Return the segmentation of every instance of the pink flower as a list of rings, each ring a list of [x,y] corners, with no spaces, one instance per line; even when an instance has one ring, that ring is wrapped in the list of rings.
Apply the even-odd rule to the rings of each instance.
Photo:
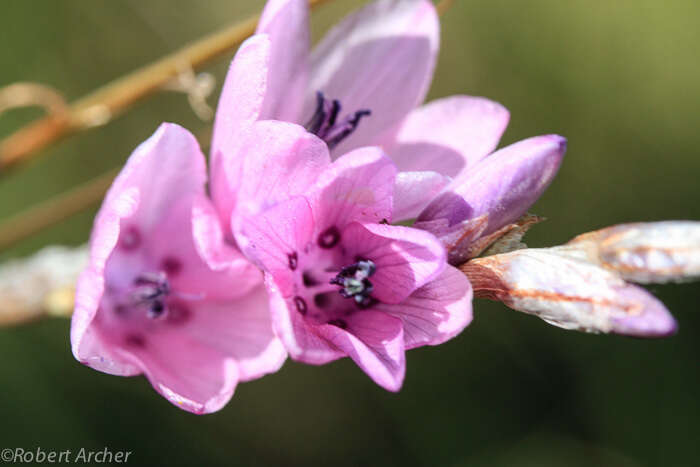
[[[498,230],[518,220],[547,188],[556,174],[566,150],[566,139],[556,135],[547,135],[527,139],[499,150],[475,163],[472,168],[463,172],[453,180],[446,190],[430,203],[419,215],[414,227],[424,229],[436,235],[447,247],[450,264],[460,264],[472,257],[472,245],[491,234],[499,234]]]
[[[556,173],[565,149],[564,139],[555,135],[532,138],[493,153],[508,123],[509,113],[502,105],[483,98],[464,96],[446,97],[417,108],[425,98],[431,81],[439,48],[439,21],[432,2],[425,0],[378,0],[341,20],[311,52],[307,0],[269,0],[266,6],[256,34],[243,45],[231,65],[220,101],[214,130],[212,188],[224,222],[230,219],[230,210],[220,201],[224,174],[235,170],[235,164],[221,162],[235,149],[237,132],[256,120],[276,119],[303,125],[326,142],[333,158],[362,146],[381,146],[400,170],[396,178],[393,212],[395,221],[419,217],[418,227],[434,233],[450,248],[449,259],[455,264],[466,259],[465,252],[472,243],[517,219],[542,193]]]
[[[76,359],[97,370],[116,375],[129,376],[144,373],[155,389],[175,405],[194,413],[206,413],[218,410],[230,399],[238,382],[254,379],[278,369],[287,356],[280,341],[274,337],[267,307],[267,294],[261,286],[261,273],[234,248],[227,249],[221,261],[226,266],[213,271],[200,257],[196,246],[223,243],[210,202],[205,194],[206,171],[204,158],[193,136],[178,125],[163,124],[154,135],[136,149],[111,188],[96,219],[91,239],[90,263],[79,280],[71,332],[72,349]],[[207,242],[194,240],[206,236]]]
[[[391,225],[396,167],[378,148],[368,147],[352,151],[325,168],[290,162],[308,159],[303,155],[326,146],[322,141],[295,125],[273,122],[261,122],[253,126],[286,125],[299,131],[301,139],[287,145],[301,150],[280,153],[264,162],[250,160],[252,166],[291,167],[289,171],[277,170],[276,176],[260,177],[267,186],[279,181],[284,187],[299,179],[305,180],[291,191],[299,193],[267,207],[257,205],[233,217],[233,229],[242,251],[265,270],[274,327],[292,358],[311,364],[323,364],[348,355],[379,385],[394,392],[400,388],[405,374],[405,350],[424,345],[437,345],[458,334],[471,320],[471,286],[462,273],[445,263],[445,249],[431,233],[411,228]],[[242,170],[243,180],[255,179]],[[309,187],[308,180],[318,180]]]

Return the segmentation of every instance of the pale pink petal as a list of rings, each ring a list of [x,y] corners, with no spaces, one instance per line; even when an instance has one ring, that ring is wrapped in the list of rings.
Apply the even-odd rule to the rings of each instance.
[[[181,335],[162,334],[150,336],[141,347],[131,349],[128,358],[140,367],[155,389],[170,402],[180,408],[196,414],[203,414],[218,411],[231,399],[239,379],[239,369],[234,359],[223,354],[218,350]]]
[[[355,221],[364,222],[392,221],[393,189],[397,172],[393,162],[377,147],[366,147],[351,152],[341,157],[319,176],[319,182],[312,191],[311,199],[318,232],[334,226],[340,230],[349,222]]]
[[[331,162],[326,143],[297,124],[277,121],[259,121],[250,127],[246,134],[241,136],[236,152],[243,162],[239,173],[237,209],[245,210],[245,215],[251,215],[279,202],[307,192]]]
[[[221,158],[224,176],[220,177],[219,196],[214,196],[214,203],[224,226],[224,233],[229,234],[231,226],[235,227],[240,221],[235,217],[244,217],[252,215],[283,200],[307,191],[318,179],[320,174],[330,162],[327,146],[324,142],[298,125],[279,121],[257,121],[239,134],[229,153],[224,154]]]
[[[438,345],[452,338],[461,332],[472,321],[472,287],[464,274],[452,266],[447,266],[440,276],[421,287],[400,303],[392,305],[377,303],[374,308],[388,313],[401,319],[403,323],[405,348],[409,349],[425,345]]]
[[[263,118],[294,122],[299,122],[304,102],[305,89],[308,83],[310,44],[310,33],[307,0],[268,0],[257,27],[257,32],[267,34],[271,43],[271,55],[269,65],[268,89],[262,114]]]
[[[194,136],[184,128],[171,123],[163,123],[151,137],[136,148],[110,189],[107,195],[102,209],[119,213],[119,217],[131,217],[132,221],[145,233],[157,232],[161,228],[163,220],[175,213],[188,218],[191,207],[192,198],[195,194],[203,192],[206,179],[205,159]],[[126,207],[127,199],[134,199],[135,206]]]
[[[352,223],[342,232],[343,244],[348,256],[372,260],[376,266],[376,272],[370,278],[374,286],[373,297],[384,303],[399,303],[416,290],[440,275],[445,266],[446,250],[433,235],[421,230],[406,227],[376,224],[368,224]]]
[[[76,360],[92,368],[105,373],[121,376],[129,376],[140,374],[141,370],[126,358],[113,351],[108,341],[105,341],[92,324],[98,309],[104,288],[102,273],[88,268],[81,274],[76,288],[75,307],[71,324],[71,342],[72,352]]]
[[[240,381],[255,379],[278,370],[286,358],[286,354],[280,340],[275,337],[268,307],[268,297],[264,286],[260,284],[257,288],[238,300],[226,302],[204,302],[200,304],[193,302],[193,310],[190,321],[182,328],[181,332],[206,346],[220,350],[224,354],[234,357],[238,365]],[[235,285],[235,281],[228,285]]]
[[[222,170],[220,159],[221,155],[231,151],[231,146],[236,139],[238,132],[260,118],[268,87],[268,76],[271,57],[271,45],[269,37],[265,34],[256,34],[248,39],[241,45],[232,61],[223,86],[216,113],[211,144],[211,168],[212,188],[218,190],[218,175]]]
[[[627,283],[615,274],[585,260],[571,256],[567,246],[542,249],[523,249],[508,253],[473,259],[460,267],[472,284],[476,297],[499,300],[511,308],[537,316],[555,326],[589,332],[626,334],[641,337],[665,337],[675,332],[677,328],[675,321],[663,304],[645,290]]]
[[[211,270],[220,273],[224,281],[234,281],[243,293],[262,282],[262,275],[259,270],[246,259],[236,246],[226,239],[221,222],[210,199],[206,195],[202,194],[194,199],[192,217],[193,237],[198,254]]]
[[[275,333],[279,336],[292,359],[315,365],[321,365],[345,356],[345,353],[336,347],[318,333],[319,325],[307,323],[294,307],[289,297],[284,297],[271,275],[267,274],[265,281],[269,296],[270,310]]]
[[[333,325],[319,325],[319,334],[345,353],[374,381],[382,387],[390,391],[398,391],[401,387],[405,374],[405,353],[403,337],[403,325],[401,320],[382,312],[371,310],[364,310],[351,314],[346,319],[348,329],[342,329]]]
[[[425,98],[432,77],[439,45],[439,21],[432,2],[425,0],[379,0],[371,3],[347,17],[327,34],[313,51],[311,61],[311,74],[304,117],[310,119],[315,109],[315,91],[322,91],[329,99],[339,99],[346,113],[368,108],[373,113],[359,124],[357,131],[334,149],[334,154],[343,154],[354,148],[379,143],[378,138],[396,124]]]
[[[314,229],[314,222],[310,206],[305,198],[297,197],[279,204],[255,216],[242,219],[238,231],[237,238],[242,249],[246,256],[266,271],[272,274],[285,297],[289,295],[293,282],[293,271],[290,267],[290,257],[296,253],[302,251],[311,240]]]
[[[465,168],[472,168],[475,164],[495,150],[509,120],[509,113],[502,105],[481,97],[453,96],[436,100],[412,111],[402,123],[395,140],[387,151],[401,171],[435,171],[454,178]]]
[[[423,171],[419,172],[400,172],[397,174],[393,198],[394,202],[393,213],[393,221],[398,222],[404,220],[416,218],[423,209],[450,183],[450,178],[433,171]]]
[[[566,149],[566,140],[560,136],[549,135],[532,138],[516,143],[498,151],[480,162],[472,170],[468,170],[454,180],[449,188],[424,210],[418,218],[419,222],[446,218],[450,226],[488,214],[488,226],[482,234],[486,235],[518,219],[540,196],[549,185],[556,174]]]

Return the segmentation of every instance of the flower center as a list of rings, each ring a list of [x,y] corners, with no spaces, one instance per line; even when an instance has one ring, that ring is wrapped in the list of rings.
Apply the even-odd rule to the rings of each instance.
[[[132,303],[136,306],[141,306],[147,308],[147,316],[150,318],[158,318],[164,315],[167,310],[166,299],[171,292],[170,284],[165,273],[144,273],[138,276],[134,281],[134,289],[131,295]]]
[[[371,111],[367,109],[362,109],[350,114],[339,120],[337,120],[342,108],[340,101],[336,99],[332,100],[326,99],[323,93],[319,91],[317,93],[317,103],[315,111],[312,117],[305,127],[308,131],[318,136],[325,141],[330,149],[334,148],[347,137],[354,132],[362,118],[371,114]]]
[[[373,285],[369,279],[376,271],[376,266],[371,260],[360,260],[349,266],[343,267],[339,273],[329,282],[340,286],[340,295],[346,298],[352,298],[359,307],[366,308],[372,304],[373,300],[370,295],[373,290]]]

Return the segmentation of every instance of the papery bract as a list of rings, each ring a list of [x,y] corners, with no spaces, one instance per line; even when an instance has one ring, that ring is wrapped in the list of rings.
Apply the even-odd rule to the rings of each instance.
[[[203,156],[193,136],[177,125],[163,124],[154,135],[135,150],[108,193],[95,221],[90,247],[90,263],[78,282],[71,334],[72,349],[76,359],[95,369],[112,374],[126,376],[144,373],[156,390],[174,404],[190,412],[205,413],[220,409],[231,397],[238,381],[247,381],[277,370],[287,356],[280,342],[273,334],[260,272],[239,253],[232,249],[219,270],[211,269],[198,254],[195,237],[220,233],[219,226],[210,227],[213,209],[205,195],[206,170]]]
[[[475,296],[497,300],[516,310],[535,315],[549,323],[563,328],[589,332],[624,334],[639,337],[666,337],[678,329],[675,321],[663,304],[642,288],[629,284],[613,273],[579,258],[570,256],[566,246],[541,249],[523,249],[508,253],[474,259],[462,265],[460,269],[467,274],[474,288]]]
[[[605,268],[613,271],[627,280],[639,283],[663,283],[673,281],[687,281],[700,278],[700,222],[686,221],[666,221],[658,222],[622,224],[579,235],[567,244],[573,250],[581,251],[588,261],[598,264]]]

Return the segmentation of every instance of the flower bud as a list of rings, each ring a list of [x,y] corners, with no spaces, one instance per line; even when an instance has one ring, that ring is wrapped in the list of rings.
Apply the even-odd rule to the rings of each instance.
[[[643,337],[663,337],[673,334],[678,326],[663,304],[642,288],[629,284],[613,273],[581,259],[571,257],[555,248],[545,249],[523,249],[504,254],[474,259],[460,267],[472,284],[475,296],[500,301],[513,309],[537,316],[550,324],[567,329],[598,333],[612,333]]]
[[[700,278],[700,222],[684,221],[667,221],[663,222],[623,224],[580,235],[569,242],[567,246],[583,252],[588,260],[605,268],[614,271],[626,280],[639,283],[662,283],[674,281],[686,281]]]

